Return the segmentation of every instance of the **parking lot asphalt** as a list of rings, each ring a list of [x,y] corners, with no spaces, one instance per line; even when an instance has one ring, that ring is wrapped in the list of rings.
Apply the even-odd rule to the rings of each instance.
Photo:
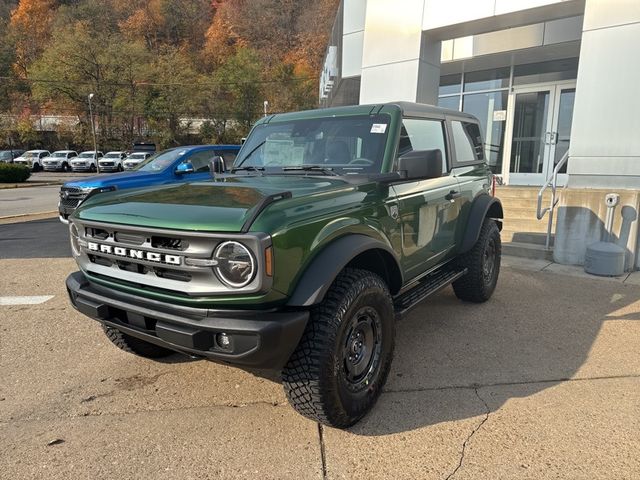
[[[67,225],[62,224],[57,217],[53,218],[8,224],[0,224],[0,259],[19,258],[58,258],[71,256],[68,229]]]
[[[177,354],[159,363],[136,357],[112,347],[96,323],[73,310],[67,300],[63,279],[76,268],[71,258],[0,258],[0,296],[53,295],[45,304],[0,306],[0,478],[405,478],[409,479],[546,478],[636,478],[640,468],[640,286],[520,268],[516,262],[504,268],[494,298],[482,305],[459,303],[449,287],[417,308],[397,326],[396,357],[385,390],[373,411],[359,424],[347,431],[324,428],[296,414],[287,404],[276,374],[246,371],[204,361],[192,361]]]
[[[56,185],[50,186],[36,186],[25,188],[0,189],[0,218],[18,215],[28,215],[46,212],[56,212],[59,196],[60,186]]]

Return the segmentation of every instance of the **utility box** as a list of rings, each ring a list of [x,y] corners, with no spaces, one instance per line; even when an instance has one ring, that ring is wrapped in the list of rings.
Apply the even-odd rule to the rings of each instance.
[[[607,214],[605,223],[606,237],[606,241],[595,242],[587,247],[584,267],[586,272],[592,274],[602,276],[619,276],[623,274],[625,270],[625,249],[622,247],[612,242],[612,232],[615,209],[619,202],[620,198],[618,194],[610,193],[605,196],[605,203],[607,207]]]

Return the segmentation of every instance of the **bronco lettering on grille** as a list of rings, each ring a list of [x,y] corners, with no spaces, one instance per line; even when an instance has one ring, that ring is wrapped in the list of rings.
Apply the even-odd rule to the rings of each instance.
[[[109,245],[92,242],[87,242],[88,249],[92,251],[114,255],[135,259],[174,265],[182,265],[182,256],[164,254],[120,247],[116,247]]]

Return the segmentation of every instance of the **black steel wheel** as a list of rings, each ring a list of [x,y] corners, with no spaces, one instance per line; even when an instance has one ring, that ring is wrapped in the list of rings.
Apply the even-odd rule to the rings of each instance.
[[[478,240],[472,249],[460,257],[458,261],[459,267],[468,269],[468,273],[453,283],[453,288],[457,297],[463,300],[479,303],[489,300],[494,291],[498,281],[501,259],[501,245],[500,232],[495,221],[491,219],[485,219]]]
[[[368,271],[357,269],[345,269],[336,279],[327,293],[323,302],[314,308],[302,338],[283,371],[283,385],[290,404],[301,414],[311,419],[333,427],[344,428],[355,424],[373,407],[386,381],[392,360],[395,336],[395,320],[392,302],[387,285],[380,277]]]

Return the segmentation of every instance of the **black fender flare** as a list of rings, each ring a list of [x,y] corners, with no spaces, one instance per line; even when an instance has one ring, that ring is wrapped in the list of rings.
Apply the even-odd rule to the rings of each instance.
[[[478,196],[473,201],[469,215],[466,228],[459,253],[464,253],[472,249],[477,241],[485,218],[503,219],[504,217],[502,205],[500,200],[485,193]],[[500,230],[502,227],[502,222],[498,222]]]
[[[394,252],[388,245],[377,239],[361,234],[349,234],[333,241],[317,254],[301,275],[286,306],[309,306],[319,303],[324,297],[337,275],[355,258],[366,251],[375,250],[383,250],[392,256],[401,275],[401,271],[397,257]]]

